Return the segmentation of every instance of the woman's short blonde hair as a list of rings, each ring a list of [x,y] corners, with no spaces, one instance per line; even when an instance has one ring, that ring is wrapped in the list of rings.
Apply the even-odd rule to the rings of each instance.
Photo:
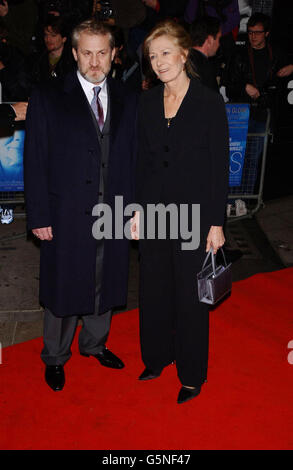
[[[145,39],[143,47],[144,56],[149,60],[149,52],[150,44],[153,40],[158,38],[162,36],[168,36],[174,43],[177,46],[181,49],[183,54],[187,51],[186,56],[186,61],[185,66],[187,74],[192,77],[198,77],[198,76],[190,59],[189,58],[189,52],[192,46],[192,42],[189,34],[183,26],[172,20],[168,19],[159,23],[153,28]]]

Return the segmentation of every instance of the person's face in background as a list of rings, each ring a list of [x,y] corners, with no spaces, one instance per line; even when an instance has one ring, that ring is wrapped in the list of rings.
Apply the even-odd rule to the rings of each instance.
[[[175,43],[174,39],[166,35],[163,35],[151,41],[149,47],[149,57],[152,69],[160,80],[164,83],[169,83],[179,78],[181,74],[185,74],[185,64],[188,51],[184,51]]]
[[[60,33],[54,32],[51,26],[48,26],[48,27],[44,29],[44,40],[46,48],[49,53],[61,51],[62,52],[65,43],[67,38],[62,36]]]
[[[220,45],[221,31],[220,29],[215,38],[212,36],[208,36],[209,44],[209,48],[208,57],[212,57],[215,56],[218,50]]]
[[[77,63],[78,69],[81,74],[85,79],[94,84],[101,83],[106,77],[111,69],[111,65],[115,55],[115,48],[111,49],[110,34],[102,35],[95,35],[82,32],[78,40],[77,49],[72,49],[74,57]]]
[[[254,26],[249,26],[247,31],[250,44],[253,49],[261,49],[265,47],[266,43],[266,39],[269,34],[269,32],[265,32],[264,29],[263,24],[259,23]]]

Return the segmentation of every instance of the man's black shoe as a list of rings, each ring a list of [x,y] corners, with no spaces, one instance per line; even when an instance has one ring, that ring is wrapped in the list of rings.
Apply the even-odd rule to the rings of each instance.
[[[65,382],[65,377],[64,370],[62,365],[47,365],[46,368],[45,375],[45,379],[50,388],[55,391],[60,391],[63,389]]]
[[[153,371],[147,368],[146,368],[139,377],[139,380],[143,381],[146,380],[150,380],[159,377],[161,374],[162,370],[158,372]]]
[[[181,404],[192,399],[193,398],[199,395],[201,391],[201,387],[190,388],[188,387],[182,386],[180,390],[178,395],[177,402],[179,404]]]
[[[108,349],[105,346],[104,349],[98,353],[93,355],[85,353],[81,353],[81,355],[87,357],[92,356],[96,358],[103,366],[116,369],[120,369],[124,368],[124,363],[114,354]]]

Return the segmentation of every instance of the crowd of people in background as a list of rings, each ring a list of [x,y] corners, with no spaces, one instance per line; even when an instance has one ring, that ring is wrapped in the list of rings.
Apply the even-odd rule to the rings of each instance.
[[[227,72],[231,66],[235,72],[234,58],[239,56],[238,48],[235,43],[239,29],[240,18],[238,0],[125,0],[121,2],[114,0],[110,1],[44,0],[4,0],[0,6],[0,80],[2,87],[2,102],[27,101],[33,88],[44,81],[53,80],[66,74],[75,67],[71,49],[71,30],[82,21],[93,16],[113,26],[116,39],[116,54],[111,75],[137,90],[148,88],[155,84],[156,78],[151,71],[148,64],[144,62],[141,51],[144,38],[156,23],[167,17],[174,18],[190,31],[194,45],[193,56],[195,67],[201,68],[203,60],[209,59],[202,70],[205,75],[206,67],[213,68],[212,87],[218,89],[222,85],[227,85],[227,77],[232,76]],[[284,66],[289,64],[283,53],[278,59],[281,66],[273,72],[277,72]],[[239,66],[234,77],[234,82],[238,83]],[[210,86],[211,70],[209,76],[205,76],[203,81],[207,80]],[[266,33],[269,33],[270,25],[266,22]],[[292,73],[293,66],[283,73]],[[231,95],[235,98],[234,87]],[[217,85],[213,80],[217,76]]]
[[[55,80],[65,75],[76,67],[72,54],[71,39],[71,30],[86,18],[95,17],[114,28],[116,52],[110,76],[123,82],[133,90],[140,91],[151,88],[158,82],[148,62],[143,58],[142,45],[145,37],[161,19],[171,18],[182,24],[190,33],[193,46],[191,53],[191,58],[199,79],[207,86],[222,93],[226,100],[268,105],[268,97],[282,79],[293,73],[293,66],[284,51],[280,51],[270,44],[269,38],[270,28],[270,18],[258,12],[248,22],[248,38],[246,45],[236,46],[236,39],[239,32],[240,17],[238,0],[82,0],[2,0],[0,4],[0,77],[2,102],[21,102],[23,107],[29,99],[33,88],[49,80]],[[10,124],[14,122],[17,112],[6,109],[6,116]],[[8,223],[12,220],[12,215],[4,219]],[[2,122],[3,109],[0,113]],[[253,116],[258,119],[256,111]]]

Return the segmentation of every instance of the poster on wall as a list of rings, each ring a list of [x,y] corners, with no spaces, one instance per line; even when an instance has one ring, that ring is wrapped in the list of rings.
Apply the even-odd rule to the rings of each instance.
[[[23,125],[19,123],[13,130],[6,128],[1,128],[0,131],[0,192],[15,191],[24,191],[23,174],[23,155],[25,131]]]
[[[225,104],[229,127],[229,145],[230,155],[229,178],[229,186],[231,187],[240,186],[242,181],[242,176],[245,156],[249,117],[250,104]]]

